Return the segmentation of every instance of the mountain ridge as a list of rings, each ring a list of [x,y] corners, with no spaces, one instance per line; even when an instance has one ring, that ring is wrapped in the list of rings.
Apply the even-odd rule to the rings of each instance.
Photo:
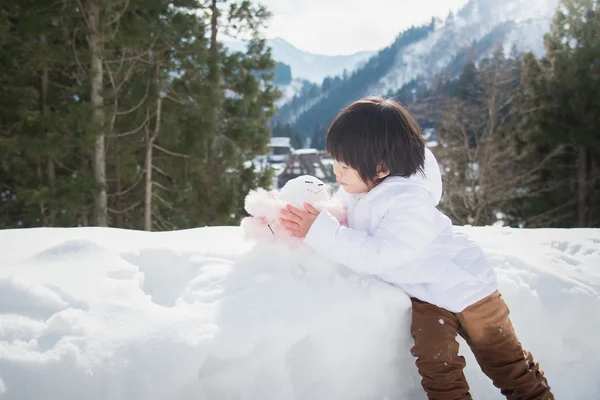
[[[416,80],[431,81],[442,74],[451,79],[456,78],[466,63],[479,60],[490,55],[500,45],[508,55],[513,49],[520,51],[531,51],[537,55],[543,54],[543,34],[549,30],[552,17],[559,0],[508,0],[500,4],[494,0],[471,0],[455,14],[450,14],[445,21],[432,18],[430,25],[410,28],[399,34],[392,44],[379,52],[342,80],[331,80],[329,87],[325,88],[325,82],[318,88],[297,95],[280,106],[275,121],[279,123],[289,123],[296,130],[308,136],[315,126],[327,125],[337,112],[346,105],[357,98],[367,95],[389,96],[405,85]]]
[[[344,74],[344,69],[349,73],[361,66],[364,62],[378,52],[374,51],[361,51],[347,55],[330,55],[313,53],[301,50],[289,42],[279,37],[266,40],[267,44],[272,50],[272,55],[274,60],[290,66],[293,79],[305,80],[314,83],[320,84],[326,77],[340,75]],[[234,40],[224,40],[223,44],[230,49],[234,51],[242,51],[245,47],[244,41]]]

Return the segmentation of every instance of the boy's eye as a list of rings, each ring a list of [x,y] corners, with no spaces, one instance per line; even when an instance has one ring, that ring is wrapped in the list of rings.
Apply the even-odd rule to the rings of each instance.
[[[348,166],[340,162],[336,161],[337,166],[342,169],[344,170],[348,170],[349,168]]]

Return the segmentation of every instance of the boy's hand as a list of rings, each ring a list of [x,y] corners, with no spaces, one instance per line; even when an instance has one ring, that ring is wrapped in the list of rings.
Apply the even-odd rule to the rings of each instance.
[[[296,236],[301,237],[305,237],[318,216],[320,212],[311,205],[306,203],[304,205],[305,210],[298,209],[289,204],[283,209],[280,211],[281,215],[280,222],[287,230]]]

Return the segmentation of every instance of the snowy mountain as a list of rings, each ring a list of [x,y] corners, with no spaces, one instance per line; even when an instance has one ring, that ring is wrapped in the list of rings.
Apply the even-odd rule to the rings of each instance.
[[[293,79],[301,79],[320,84],[326,76],[331,76],[342,75],[345,69],[349,73],[359,67],[368,59],[376,53],[375,51],[366,51],[360,52],[350,55],[327,55],[315,54],[303,51],[281,38],[267,39],[268,46],[272,48],[272,55],[275,61],[281,62],[291,67],[292,75]],[[243,41],[224,40],[224,45],[235,51],[243,50],[245,45]]]
[[[502,46],[507,54],[514,48],[520,52],[531,51],[538,55],[543,54],[543,34],[548,31],[559,0],[471,0],[455,15],[450,15],[445,21],[435,20],[428,26],[410,28],[399,35],[393,44],[379,52],[347,78],[327,88],[322,87],[311,96],[296,97],[280,108],[276,119],[280,122],[293,124],[294,128],[307,134],[317,125],[327,125],[338,111],[354,99],[367,95],[378,95],[385,96],[396,92],[406,84],[417,79],[429,81],[440,74],[453,78],[458,75],[466,63],[489,56],[498,46]]]
[[[547,31],[559,0],[506,0],[502,2],[495,0],[471,0],[454,16],[441,23],[436,24],[435,28],[425,39],[401,48],[393,64],[385,75],[367,89],[370,93],[384,94],[391,90],[396,90],[413,79],[420,77],[431,77],[443,71],[461,51],[472,48],[474,44],[490,37],[490,45],[474,54],[473,58],[478,59],[490,55],[496,46],[501,44],[508,55],[513,46],[519,51],[531,51],[538,55],[544,54],[543,35]]]

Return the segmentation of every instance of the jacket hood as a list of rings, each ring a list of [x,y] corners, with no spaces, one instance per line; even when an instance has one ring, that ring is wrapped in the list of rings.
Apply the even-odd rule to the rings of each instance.
[[[425,150],[425,160],[424,171],[415,173],[407,179],[410,183],[415,183],[423,187],[428,193],[434,206],[438,205],[441,199],[442,193],[442,180],[439,165],[433,153],[427,148]]]
[[[424,189],[428,195],[427,197],[430,201],[430,205],[437,206],[441,200],[442,192],[442,182],[440,170],[437,160],[430,150],[426,147],[425,152],[425,160],[423,172],[417,172],[408,178],[397,176],[392,176],[387,178],[379,185],[369,192],[364,194],[365,198],[373,199],[381,193],[383,193],[390,189],[394,190],[405,190],[406,185],[415,185]]]
[[[433,206],[437,206],[441,200],[442,192],[442,182],[440,169],[437,160],[432,152],[427,147],[425,150],[425,160],[423,172],[418,172],[407,178],[396,176],[388,177],[379,185],[367,193],[357,194],[349,194],[341,186],[335,196],[341,196],[347,198],[364,198],[370,200],[378,196],[378,193],[385,192],[387,188],[394,186],[411,185],[417,185],[425,189],[431,202],[429,203]]]

